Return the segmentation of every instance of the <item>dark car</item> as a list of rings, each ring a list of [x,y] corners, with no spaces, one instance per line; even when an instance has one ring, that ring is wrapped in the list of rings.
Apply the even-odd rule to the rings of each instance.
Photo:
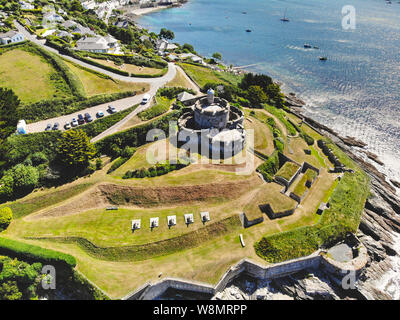
[[[85,123],[85,119],[83,115],[81,114],[79,114],[78,117],[78,124],[81,125]]]
[[[45,129],[45,131],[47,131],[51,130],[52,126],[50,123],[48,124],[47,125]]]
[[[85,113],[85,119],[87,123],[88,121],[88,123],[93,121],[93,120],[90,114],[89,113]]]
[[[110,105],[109,106],[107,110],[109,113],[113,114],[117,112],[116,108]]]
[[[52,130],[59,130],[59,124],[60,123],[56,122],[53,127]]]

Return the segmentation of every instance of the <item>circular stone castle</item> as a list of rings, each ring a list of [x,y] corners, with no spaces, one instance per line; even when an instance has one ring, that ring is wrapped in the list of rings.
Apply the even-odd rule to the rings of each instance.
[[[206,152],[212,155],[212,158],[225,158],[233,156],[242,150],[245,144],[245,131],[243,126],[244,116],[243,112],[239,109],[229,104],[226,100],[215,96],[214,90],[209,89],[206,97],[199,98],[191,108],[193,110],[182,115],[178,122],[179,129],[178,140],[184,142],[192,148],[198,146],[199,153],[203,154]]]

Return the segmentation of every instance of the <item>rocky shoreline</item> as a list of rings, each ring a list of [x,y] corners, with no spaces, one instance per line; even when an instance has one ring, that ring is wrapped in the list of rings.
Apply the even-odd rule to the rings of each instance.
[[[396,194],[396,190],[386,179],[385,175],[380,172],[371,164],[354,154],[352,147],[364,148],[365,144],[350,137],[341,137],[333,130],[310,118],[304,116],[301,112],[301,100],[290,94],[290,112],[298,116],[320,133],[330,138],[364,170],[371,178],[371,195],[366,202],[358,231],[356,235],[367,250],[369,261],[359,276],[355,289],[349,290],[344,290],[341,285],[341,281],[325,270],[306,270],[284,277],[267,281],[251,278],[244,274],[236,279],[213,299],[275,300],[290,299],[302,300],[315,299],[350,299],[387,300],[398,299],[400,295],[400,251],[396,248],[400,242],[400,199]],[[391,181],[395,186],[397,181]],[[375,158],[372,153],[371,157]]]

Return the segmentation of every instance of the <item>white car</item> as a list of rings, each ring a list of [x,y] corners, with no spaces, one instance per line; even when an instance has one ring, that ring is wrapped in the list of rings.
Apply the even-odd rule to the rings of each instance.
[[[150,95],[149,94],[145,94],[142,100],[141,104],[143,104],[143,105],[148,103],[150,99]]]
[[[73,118],[71,122],[71,126],[73,127],[77,127],[78,126],[78,122],[76,118]]]

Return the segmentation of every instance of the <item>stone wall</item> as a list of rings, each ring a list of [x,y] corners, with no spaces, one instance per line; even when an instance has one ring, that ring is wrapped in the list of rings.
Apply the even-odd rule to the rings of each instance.
[[[323,251],[319,250],[308,256],[275,264],[265,265],[260,264],[247,259],[243,259],[226,271],[218,283],[214,287],[210,284],[181,279],[171,278],[166,278],[153,284],[147,283],[142,287],[123,298],[125,300],[147,300],[154,299],[163,294],[169,288],[209,294],[214,295],[218,292],[224,290],[229,283],[244,272],[252,277],[264,280],[283,277],[306,269],[315,269],[322,268],[336,276],[341,275],[342,277],[350,271],[356,271],[358,274],[364,268],[368,261],[368,253],[364,246],[361,245],[359,251],[360,253],[358,257],[347,263],[341,263],[328,258]]]

